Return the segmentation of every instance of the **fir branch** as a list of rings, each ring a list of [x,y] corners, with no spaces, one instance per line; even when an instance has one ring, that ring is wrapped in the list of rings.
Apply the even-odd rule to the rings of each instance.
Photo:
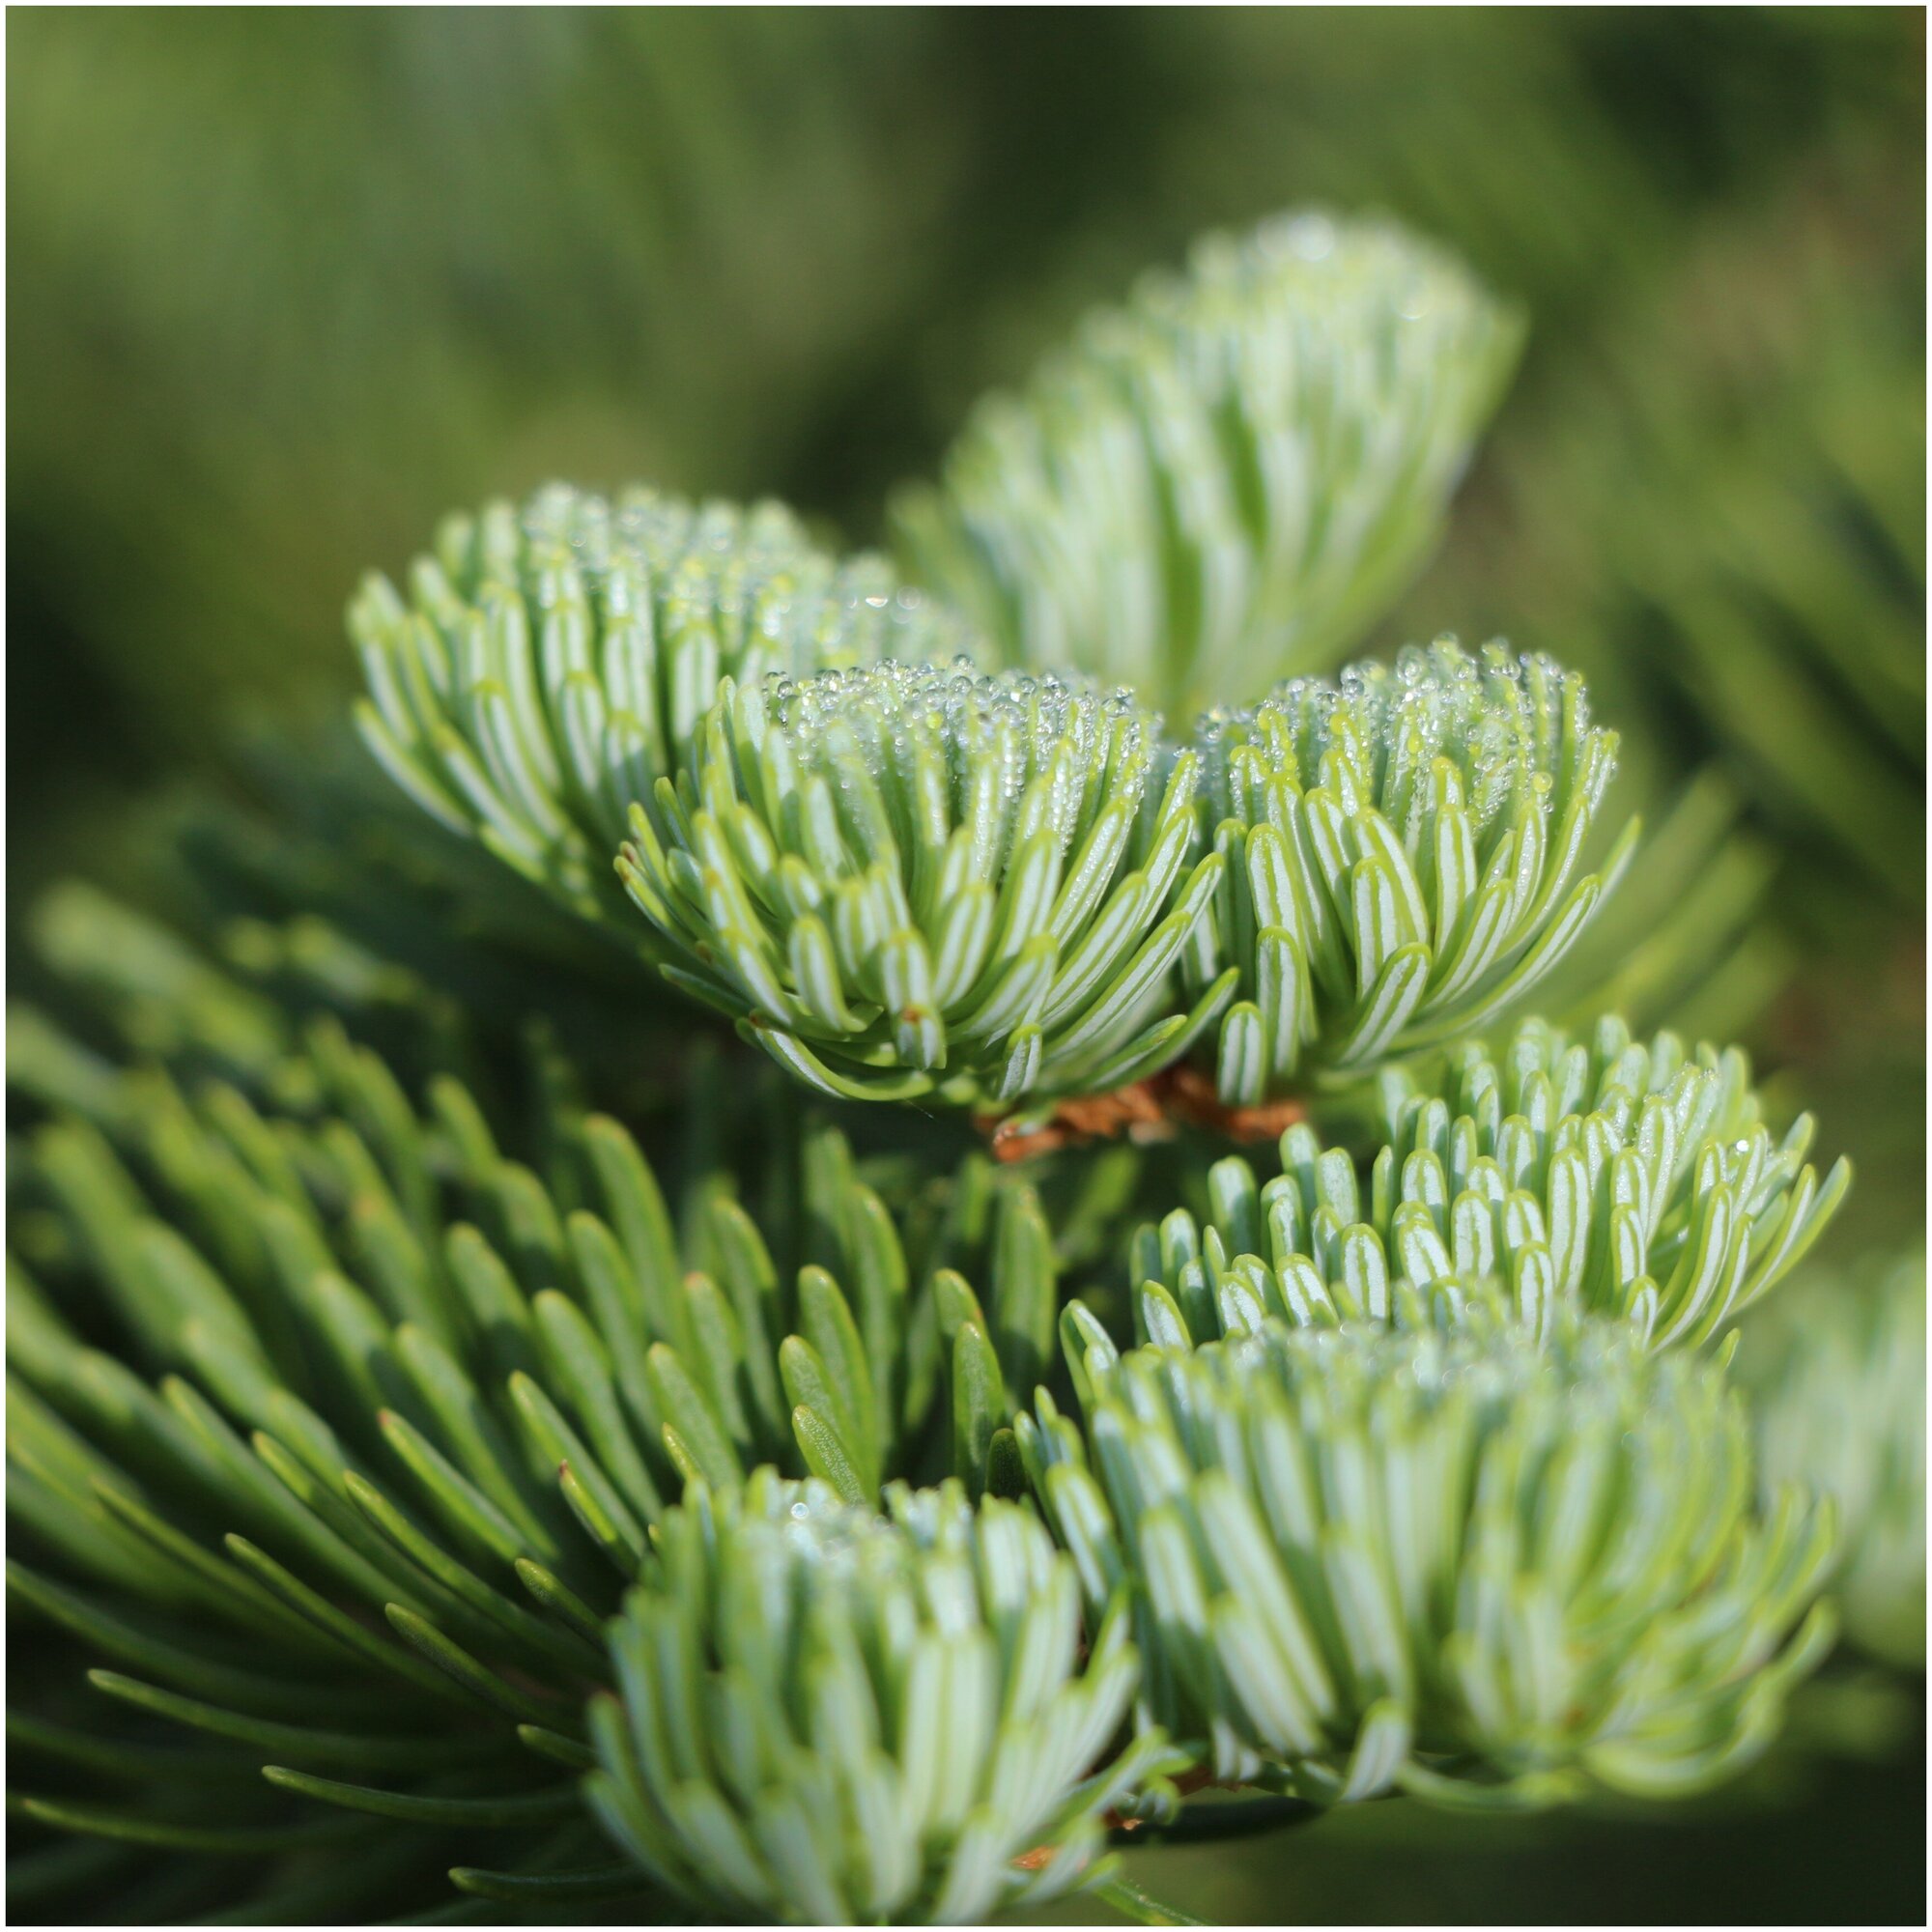
[[[449,1066],[481,1063],[455,985],[523,917],[514,892],[478,926],[474,884],[404,843],[370,872],[259,847],[238,866],[267,895],[209,952],[80,888],[47,901],[34,937],[79,1031],[30,1006],[10,1011],[10,1079],[34,1111],[10,1165],[9,1600],[81,1662],[101,1730],[33,1709],[9,1716],[20,1753],[83,1789],[10,1797],[16,1817],[101,1841],[97,1861],[29,1867],[30,1891],[148,1847],[174,1861],[156,1908],[201,1895],[207,1860],[241,1862],[293,1917],[362,1894],[298,1861],[336,1845],[376,1876],[446,1869],[459,1893],[425,1921],[614,1899],[780,1918],[971,1920],[1083,1887],[1145,1922],[1188,1922],[1120,1875],[1108,1833],[1176,1821],[1182,1788],[1250,1782],[1271,1795],[1200,1817],[1203,1837],[1395,1791],[1474,1810],[1553,1804],[1598,1785],[1671,1797],[1749,1760],[1830,1637],[1832,1508],[1758,1473],[1718,1330],[1800,1262],[1838,1208],[1849,1169],[1815,1176],[1808,1116],[1774,1139],[1739,1053],[1528,1022],[1493,1052],[1472,1037],[1561,964],[1631,859],[1602,809],[1617,745],[1555,664],[1445,639],[1166,731],[1151,701],[1192,705],[1332,658],[1416,564],[1516,351],[1518,324],[1450,262],[1391,229],[1301,215],[1202,249],[968,430],[939,489],[901,506],[902,543],[949,604],[813,549],[789,512],[552,490],[448,523],[402,592],[373,578],[353,606],[368,747],[429,817],[569,908],[495,982],[493,1013],[572,1000],[577,937],[616,939],[822,1095],[976,1108],[1017,1145],[1175,1099],[1215,1128],[1289,1121],[1276,1178],[1188,1145],[1159,1173],[1130,1149],[1021,1176],[912,1142],[868,1166],[785,1085],[747,1154],[685,1057],[668,1069],[691,1183],[668,1192],[596,1076],[539,1044],[526,1107],[503,1110]],[[1923,1261],[1881,1320],[1768,1376],[1767,1460],[1841,1497],[1856,1530],[1849,1585],[1891,1589],[1922,1488],[1922,1400],[1896,1365],[1923,1326]],[[1063,1278],[1180,1195],[1132,1241],[1127,1300],[1063,1301]],[[1825,1455],[1818,1422],[1854,1388],[1889,1421],[1885,1454]],[[648,1055],[678,1022],[619,985],[596,1046]],[[1627,964],[1625,991],[1702,968],[1681,931]],[[1707,871],[1694,810],[1651,881]],[[1744,850],[1712,883],[1741,918],[1764,883]],[[1376,1098],[1376,1152],[1321,1138]],[[380,937],[415,922],[452,930],[395,958]],[[394,1063],[363,1037],[403,1015],[412,1051]],[[1081,1419],[1055,1404],[1057,1330]]]
[[[1545,661],[1441,642],[1398,662],[1286,687],[1249,714],[1208,714],[1191,743],[1167,747],[1128,696],[1046,678],[893,665],[724,695],[702,733],[696,772],[635,810],[619,867],[629,893],[684,962],[665,968],[673,982],[725,1013],[808,1083],[842,1097],[942,1100],[995,1108],[1123,1087],[1179,1060],[1218,1021],[1217,1085],[1224,1107],[1254,1108],[1319,1068],[1347,1074],[1468,1030],[1521,995],[1561,958],[1624,867],[1634,826],[1592,873],[1578,870],[1613,764],[1614,735],[1590,726],[1582,686]]]

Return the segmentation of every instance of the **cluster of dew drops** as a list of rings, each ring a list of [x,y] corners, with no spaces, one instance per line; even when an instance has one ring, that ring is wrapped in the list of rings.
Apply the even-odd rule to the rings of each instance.
[[[908,771],[922,747],[935,747],[946,756],[955,779],[992,759],[1000,772],[1002,802],[1010,806],[1063,742],[1070,741],[1079,756],[1087,756],[1119,720],[1138,741],[1148,722],[1131,691],[1102,691],[1082,680],[1010,669],[988,673],[963,653],[943,666],[891,660],[797,678],[773,672],[761,693],[766,718],[785,733],[800,757],[835,774],[841,759],[857,754],[876,780],[895,782]]]
[[[818,1568],[846,1572],[879,1546],[882,1532],[890,1531],[891,1520],[874,1506],[845,1501],[814,1479],[795,1485],[791,1501],[769,1520],[794,1557]]]

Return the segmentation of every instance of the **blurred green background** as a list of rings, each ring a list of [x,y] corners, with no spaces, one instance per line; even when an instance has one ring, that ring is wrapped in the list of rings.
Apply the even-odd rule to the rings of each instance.
[[[1838,1254],[1900,1242],[1923,1222],[1924,18],[1919,10],[1808,11],[481,12],[38,11],[8,15],[10,911],[64,871],[130,883],[154,799],[185,781],[242,785],[234,751],[252,720],[327,721],[355,677],[339,613],[361,570],[399,567],[447,509],[554,477],[786,498],[846,541],[877,541],[891,486],[931,469],[969,405],[1197,232],[1308,201],[1386,211],[1451,244],[1531,313],[1530,350],[1435,560],[1374,641],[1496,631],[1582,666],[1633,752],[1627,784],[1661,806],[1699,773],[1743,860],[1740,1030],[1862,1169]],[[1923,1680],[1861,1700],[1856,1680],[1746,1784],[1688,1810],[1475,1825],[1387,1804],[1244,1853],[1161,1853],[1208,1914],[1230,1919],[1917,1919],[1923,1907]]]

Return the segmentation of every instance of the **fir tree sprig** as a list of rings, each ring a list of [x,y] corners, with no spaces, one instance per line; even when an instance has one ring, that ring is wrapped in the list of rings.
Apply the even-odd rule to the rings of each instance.
[[[1755,1512],[1747,1418],[1717,1364],[1684,1353],[1657,1355],[1612,1325],[1572,1320],[1542,1339],[1509,1323],[1457,1332],[1265,1327],[1199,1349],[1086,1350],[1084,1435],[1047,1401],[1020,1423],[1020,1446],[1058,1533],[1075,1556],[1091,1604],[1137,1578],[1135,1635],[1145,1662],[1141,1712],[1220,1778],[1275,1781],[1319,1804],[1359,1800],[1393,1787],[1463,1806],[1544,1804],[1578,1795],[1592,1781],[1657,1796],[1699,1788],[1763,1748],[1785,1692],[1829,1648],[1832,1619],[1814,1600],[1832,1548],[1831,1512],[1786,1491],[1761,1520]]]
[[[981,1921],[994,1911],[1033,1905],[1106,1876],[1104,1818],[1115,1805],[1173,1804],[1160,1773],[1174,1756],[1151,1731],[1113,1752],[1138,1679],[1122,1591],[1083,1640],[1080,1585],[1072,1563],[1031,1512],[992,1499],[975,1511],[960,1489],[889,1492],[889,1516],[839,1502],[820,1485],[777,1482],[764,1470],[735,1496],[695,1488],[662,1524],[654,1563],[630,1598],[611,1642],[622,1700],[598,1699],[590,1714],[602,1768],[588,1781],[589,1800],[632,1858],[669,1889],[724,1917],[822,1923]]]
[[[696,504],[645,489],[623,492],[615,500],[554,484],[517,507],[503,501],[449,520],[409,572],[407,596],[383,576],[368,578],[348,614],[370,694],[355,712],[365,742],[398,784],[445,827],[473,835],[501,859],[594,917],[614,898],[609,869],[634,800],[648,799],[658,778],[679,771],[724,677],[756,684],[768,670],[795,675],[886,657],[945,658],[960,647],[961,628],[872,556],[837,560],[815,548],[782,505]]]
[[[658,788],[654,812],[638,807],[619,867],[627,889],[660,932],[691,955],[693,966],[666,968],[675,981],[749,1024],[745,1031],[809,1083],[844,1097],[910,1098],[932,1091],[951,1101],[982,1105],[1121,1085],[1170,1061],[1208,1024],[1233,985],[1229,975],[1209,984],[1191,1010],[1174,1010],[1174,965],[1206,908],[1221,862],[1198,855],[1196,756],[1164,757],[1156,724],[1127,696],[1014,672],[983,677],[963,661],[945,668],[892,665],[725,695],[705,727],[695,780]]]
[[[1242,996],[1221,1019],[1215,1073],[1224,1103],[1246,1106],[1286,1091],[1306,1064],[1351,1071],[1480,1027],[1557,964],[1622,870],[1638,830],[1632,823],[1594,872],[1579,867],[1614,767],[1615,734],[1591,724],[1582,682],[1542,658],[1519,658],[1494,643],[1472,655],[1444,639],[1425,651],[1404,651],[1394,667],[1354,666],[1333,683],[1310,679],[1289,684],[1248,712],[1208,715],[1195,736],[1207,766],[1204,808],[1222,868],[1211,966],[1239,965]]]
[[[1131,685],[1173,716],[1241,699],[1284,675],[1328,668],[1399,591],[1435,540],[1446,502],[1511,372],[1521,338],[1521,321],[1449,257],[1386,221],[1344,221],[1310,211],[1278,216],[1247,235],[1203,238],[1183,273],[1151,273],[1125,306],[1090,314],[1069,346],[1047,358],[1023,393],[982,401],[946,461],[940,485],[907,490],[895,508],[898,543],[911,573],[966,614],[1010,666],[1065,667]]]
[[[1815,1123],[1802,1115],[1779,1139],[1765,1125],[1743,1053],[1686,1047],[1668,1033],[1640,1043],[1612,1016],[1585,1041],[1530,1019],[1494,1050],[1473,1042],[1451,1049],[1436,1066],[1390,1068],[1380,1076],[1380,1145],[1364,1166],[1301,1122],[1281,1136],[1278,1174],[1262,1184],[1248,1160],[1229,1155],[1207,1171],[1211,1214],[1205,1226],[1179,1208],[1137,1236],[1131,1264],[1138,1338],[1193,1342],[1251,1329],[1270,1316],[1298,1325],[1398,1321],[1409,1294],[1454,1318],[1465,1283],[1501,1282],[1516,1316],[1540,1330],[1565,1306],[1622,1320],[1653,1347],[1698,1345],[1792,1271],[1830,1223],[1850,1184],[1850,1164],[1841,1157],[1822,1180],[1805,1161]]]

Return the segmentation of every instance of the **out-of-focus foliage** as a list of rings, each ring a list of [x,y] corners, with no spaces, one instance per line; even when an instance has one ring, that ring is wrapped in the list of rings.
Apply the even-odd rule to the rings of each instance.
[[[1749,1324],[1741,1352],[1742,1374],[1756,1395],[1761,1476],[1766,1485],[1800,1479],[1835,1498],[1841,1520],[1840,1548],[1833,1584],[1848,1637],[1865,1651],[1903,1667],[1923,1668],[1926,1626],[1926,1293],[1924,1254],[1920,1251],[1867,1263],[1848,1276],[1814,1275],[1801,1292]]]
[[[789,434],[801,435],[887,316],[897,321],[920,260],[903,241],[931,218],[948,154],[904,78],[923,31],[823,16],[565,13],[458,23],[420,17],[148,15],[16,22],[12,31],[13,270],[36,295],[12,313],[18,403],[9,456],[16,514],[49,554],[42,580],[50,615],[113,656],[110,681],[178,743],[216,685],[287,692],[293,655],[340,687],[334,622],[356,557],[402,557],[447,504],[560,470],[768,488]]]
[[[1900,428],[1923,418],[1924,337],[1909,293],[1923,282],[1922,263],[1833,207],[1832,185],[1821,184],[1744,229],[1701,236],[1679,279],[1638,308],[1590,363],[1577,366],[1536,431],[1499,452],[1495,482],[1516,530],[1510,589],[1518,625],[1548,626],[1605,684],[1654,717],[1688,708],[1703,740],[1751,794],[1828,896],[1809,916],[1809,932],[1876,892],[1909,907],[1923,900],[1923,441]],[[1450,566],[1459,575],[1479,567],[1468,553]]]

